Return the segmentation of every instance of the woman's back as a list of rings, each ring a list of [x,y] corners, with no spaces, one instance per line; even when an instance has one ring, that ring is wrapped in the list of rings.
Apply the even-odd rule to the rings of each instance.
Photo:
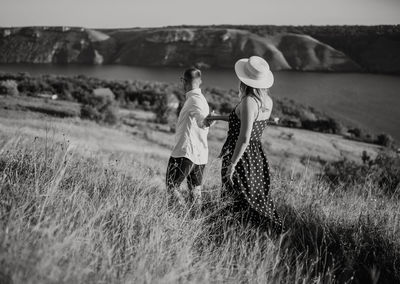
[[[254,97],[250,97],[252,98],[256,101],[257,105],[255,121],[259,121],[268,120],[270,117],[272,110],[273,105],[273,101],[272,100],[268,94],[264,94],[261,98],[260,96],[261,102],[256,98]],[[240,106],[242,102],[235,108],[235,112],[238,118],[240,119],[240,114],[241,108]],[[249,111],[251,110],[246,110]]]
[[[226,141],[221,152],[221,155],[225,154],[229,150],[233,151],[233,146],[236,142],[240,134],[241,126],[242,123],[240,119],[241,115],[240,111],[244,111],[254,113],[254,119],[252,125],[251,124],[250,141],[253,142],[260,141],[262,134],[268,123],[269,118],[272,110],[272,100],[267,94],[262,99],[262,105],[256,98],[252,97],[244,98],[241,103],[238,104],[229,116],[228,122],[229,124],[227,140]],[[256,103],[253,103],[251,109],[244,108],[240,105],[245,100],[251,100]]]

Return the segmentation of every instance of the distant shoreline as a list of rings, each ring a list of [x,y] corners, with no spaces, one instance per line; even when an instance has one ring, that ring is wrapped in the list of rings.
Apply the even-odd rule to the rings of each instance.
[[[115,66],[144,68],[165,69],[181,69],[186,67],[184,66],[155,66],[137,65],[133,65],[113,63],[109,63],[98,65],[99,64],[79,63],[66,63],[68,64],[60,63],[35,63],[29,62],[7,63],[0,63],[0,72],[8,72],[6,71],[2,71],[1,68],[3,66],[21,65],[44,66],[52,66],[56,67],[71,66],[79,67],[80,66],[90,67],[103,66]],[[285,72],[292,73],[297,73],[322,74],[364,74],[381,76],[389,76],[398,77],[400,76],[400,72],[388,73],[382,73],[363,71],[356,72],[352,71],[331,71],[323,70],[319,71],[313,70],[272,70],[276,73],[281,73]],[[197,67],[201,70],[220,70],[224,71],[231,70],[231,67]]]
[[[160,67],[181,67],[191,65],[197,65],[203,68],[231,68],[238,59],[254,54],[266,58],[273,71],[286,71],[344,73],[342,72],[396,75],[400,75],[400,25],[386,25],[356,26],[352,25],[302,26],[254,25],[214,25],[208,26],[183,25],[154,28],[125,28],[93,29],[81,27],[57,26],[16,27],[0,28],[0,63],[29,63],[88,64],[99,65],[118,64],[131,66]]]

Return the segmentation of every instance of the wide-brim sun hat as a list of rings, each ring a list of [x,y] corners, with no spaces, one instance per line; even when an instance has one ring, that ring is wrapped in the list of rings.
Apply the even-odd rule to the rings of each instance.
[[[269,88],[273,85],[274,81],[274,77],[267,62],[262,58],[258,56],[251,56],[250,58],[246,58],[238,60],[235,64],[235,72],[240,81],[249,86],[255,88]]]

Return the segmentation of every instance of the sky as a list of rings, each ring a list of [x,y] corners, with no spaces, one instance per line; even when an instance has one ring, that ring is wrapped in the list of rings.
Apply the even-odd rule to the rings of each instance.
[[[240,1],[232,0],[116,0],[0,0],[0,26],[6,27],[15,26],[79,26],[93,28],[159,27],[173,25],[249,24],[261,25],[265,24],[276,25],[366,25],[389,24],[400,24],[400,0],[244,0]]]

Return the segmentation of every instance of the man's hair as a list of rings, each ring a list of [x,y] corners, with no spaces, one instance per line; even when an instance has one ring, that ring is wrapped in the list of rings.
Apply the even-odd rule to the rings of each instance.
[[[184,72],[183,77],[186,81],[191,82],[192,82],[196,79],[202,78],[201,77],[201,71],[198,69],[194,67],[193,67],[186,69]]]

